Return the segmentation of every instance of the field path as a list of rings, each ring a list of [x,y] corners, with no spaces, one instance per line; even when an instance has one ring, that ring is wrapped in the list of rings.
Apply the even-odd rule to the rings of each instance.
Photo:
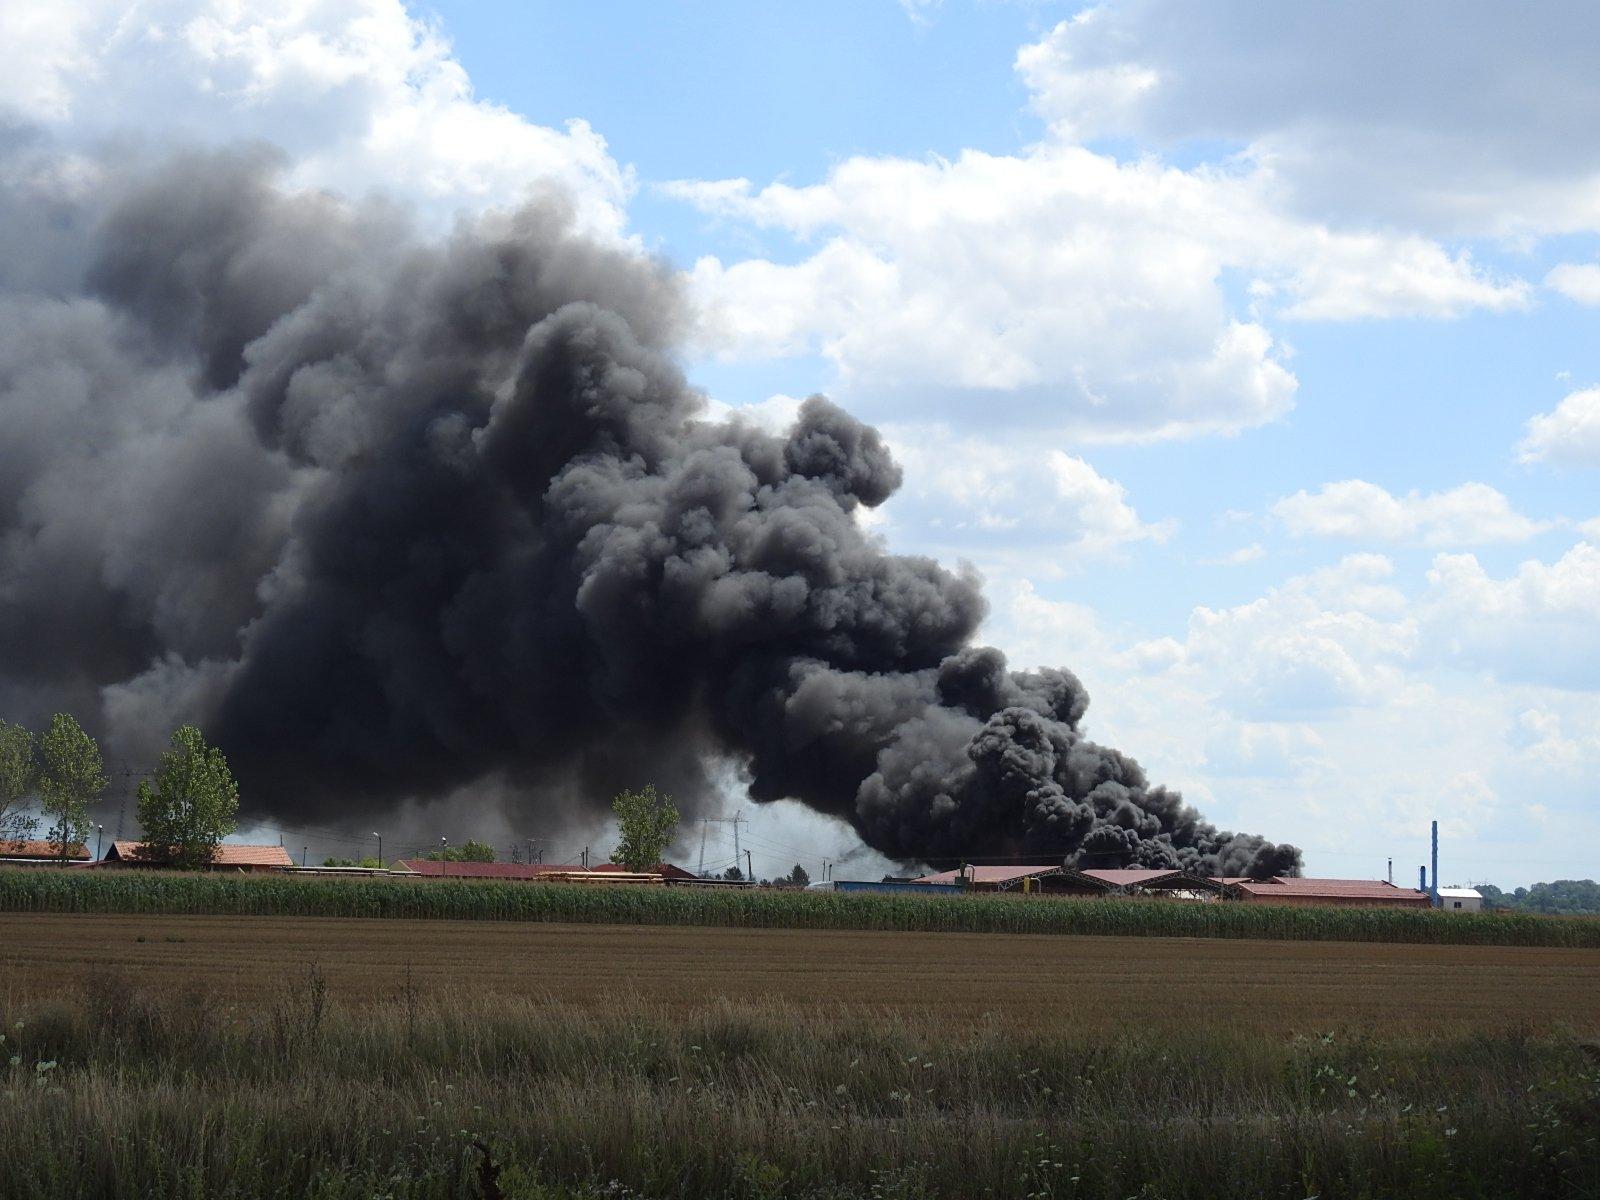
[[[315,961],[327,977],[335,1000],[357,1005],[395,999],[409,970],[423,993],[458,997],[522,995],[585,1004],[638,995],[666,1006],[696,1006],[720,999],[781,999],[803,1007],[939,1012],[948,1019],[981,1020],[989,1012],[1017,1027],[1234,1024],[1281,1032],[1352,1028],[1380,1030],[1570,1026],[1589,1036],[1600,1031],[1600,953],[1591,950],[1177,939],[622,926],[274,917],[0,914],[0,998],[35,1001],[74,990],[87,975],[112,970],[153,991],[200,985],[226,1003],[248,1006],[272,995],[281,980]]]

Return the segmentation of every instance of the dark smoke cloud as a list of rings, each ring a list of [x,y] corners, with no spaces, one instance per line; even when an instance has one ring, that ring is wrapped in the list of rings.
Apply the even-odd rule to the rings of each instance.
[[[850,823],[867,843],[894,859],[933,861],[1024,855],[1264,874],[1297,867],[1297,851],[1214,829],[1126,757],[1081,736],[1088,696],[1070,671],[1011,672],[999,651],[969,645],[985,611],[977,579],[924,558],[890,555],[861,529],[856,510],[886,501],[902,480],[878,433],[816,396],[782,437],[740,422],[712,423],[671,356],[685,313],[670,271],[578,239],[561,209],[547,205],[464,225],[442,242],[416,238],[395,211],[280,190],[272,154],[243,151],[184,158],[151,175],[103,179],[96,202],[46,214],[52,237],[73,243],[53,281],[34,263],[7,276],[0,318],[0,701],[95,706],[109,735],[129,739],[196,717],[229,754],[254,812],[330,823],[491,780],[535,809],[562,794],[601,808],[614,788],[651,778],[693,806],[710,793],[709,764],[739,762],[756,800],[794,799]],[[11,195],[5,215],[19,222],[43,209]]]

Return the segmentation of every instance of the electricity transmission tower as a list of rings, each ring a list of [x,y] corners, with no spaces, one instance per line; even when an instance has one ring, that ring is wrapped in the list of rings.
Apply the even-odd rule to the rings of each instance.
[[[729,824],[733,826],[734,857],[736,865],[741,859],[739,832],[739,825],[746,820],[742,815],[742,811],[737,811],[732,817],[702,818],[702,836],[697,876],[703,877],[705,872],[705,857],[708,829],[710,824]]]

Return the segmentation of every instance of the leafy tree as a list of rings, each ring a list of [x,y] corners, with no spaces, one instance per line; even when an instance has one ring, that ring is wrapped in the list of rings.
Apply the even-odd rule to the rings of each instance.
[[[494,847],[486,843],[470,839],[459,847],[448,847],[429,853],[423,857],[429,861],[460,862],[482,862],[491,863],[497,860]]]
[[[799,888],[807,887],[811,881],[809,874],[801,865],[797,863],[785,881],[791,886]]]
[[[57,713],[39,743],[40,766],[35,786],[40,808],[49,825],[46,836],[55,854],[65,862],[72,847],[85,841],[90,827],[88,809],[108,784],[98,746],[69,714]]]
[[[32,837],[38,822],[25,805],[34,788],[36,765],[32,733],[20,726],[10,725],[0,719],[0,842],[23,841]]]
[[[680,815],[670,796],[659,794],[652,783],[637,791],[624,790],[616,796],[612,805],[618,823],[619,841],[611,856],[611,861],[625,865],[630,871],[653,871],[662,861],[666,850],[674,838]]]
[[[744,877],[743,872],[736,866],[727,869],[721,877],[726,880],[733,881],[743,881]]]
[[[329,857],[325,859],[322,865],[326,867],[357,867],[373,869],[381,868],[382,864],[377,858],[368,856],[358,860],[345,857]]]
[[[1536,883],[1528,888],[1518,888],[1508,895],[1492,885],[1477,885],[1487,907],[1495,909],[1556,915],[1600,915],[1600,884],[1593,880],[1559,880]]]
[[[197,726],[183,725],[171,737],[172,749],[163,754],[156,773],[154,788],[147,780],[139,785],[137,815],[144,832],[145,852],[184,869],[194,869],[210,865],[223,839],[235,829],[239,801],[238,790],[221,750],[208,745]]]

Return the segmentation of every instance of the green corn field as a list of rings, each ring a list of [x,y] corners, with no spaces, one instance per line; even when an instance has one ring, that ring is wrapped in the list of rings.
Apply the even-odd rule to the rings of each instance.
[[[1600,919],[1547,917],[1524,914],[1466,914],[1386,908],[1282,907],[1248,903],[1098,898],[938,897],[781,891],[426,880],[354,880],[142,871],[94,872],[19,869],[0,872],[0,911],[443,919],[807,929],[889,930],[1537,946],[1600,949]]]

